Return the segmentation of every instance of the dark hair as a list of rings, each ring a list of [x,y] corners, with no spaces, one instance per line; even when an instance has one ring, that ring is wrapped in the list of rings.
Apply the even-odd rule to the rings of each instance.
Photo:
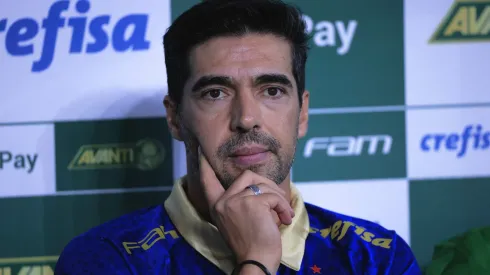
[[[307,58],[308,44],[308,36],[305,29],[305,24],[302,19],[300,10],[296,7],[277,0],[206,0],[194,6],[179,16],[169,28],[164,36],[164,48],[167,73],[168,93],[171,99],[179,106],[182,100],[183,88],[190,74],[189,54],[192,49],[212,38],[222,36],[239,36],[249,33],[272,34],[285,38],[291,45],[293,75],[297,84],[300,107],[302,102],[302,97],[305,87],[305,66]]]

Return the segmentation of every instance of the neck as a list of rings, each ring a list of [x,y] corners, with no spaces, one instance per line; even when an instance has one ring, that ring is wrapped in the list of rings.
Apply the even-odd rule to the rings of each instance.
[[[212,223],[211,218],[209,212],[210,206],[203,196],[204,192],[201,185],[199,180],[194,180],[189,174],[184,178],[183,187],[185,192],[190,202],[194,207],[203,219],[208,222]]]
[[[193,177],[189,174],[184,178],[183,187],[189,200],[194,207],[204,220],[210,223],[213,223],[210,216],[209,210],[211,206],[208,203],[203,196],[204,191],[201,185],[199,178]],[[286,179],[278,186],[286,192],[286,197],[289,199],[290,205],[292,200],[291,196],[290,177],[289,173]]]

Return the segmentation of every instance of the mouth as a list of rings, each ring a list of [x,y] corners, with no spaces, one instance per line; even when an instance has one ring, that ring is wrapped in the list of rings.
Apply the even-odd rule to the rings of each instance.
[[[235,164],[239,166],[245,166],[256,165],[266,161],[269,155],[269,149],[261,146],[255,145],[249,146],[243,146],[234,151],[230,156],[230,157]]]

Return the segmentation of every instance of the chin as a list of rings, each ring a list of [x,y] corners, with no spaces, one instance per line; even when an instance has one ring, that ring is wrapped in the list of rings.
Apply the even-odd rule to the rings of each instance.
[[[263,164],[252,164],[254,165],[239,166],[235,166],[235,167],[234,171],[230,171],[231,173],[237,177],[243,173],[244,171],[249,170],[261,176],[268,178],[268,174],[272,169],[271,170],[271,165]]]
[[[286,179],[289,174],[289,170],[283,163],[276,159],[268,159],[270,160],[258,163],[248,164],[249,165],[240,164],[232,160],[226,161],[223,164],[222,169],[220,169],[218,177],[222,184],[225,188],[229,187],[244,171],[249,170],[253,172],[278,184],[282,183]]]

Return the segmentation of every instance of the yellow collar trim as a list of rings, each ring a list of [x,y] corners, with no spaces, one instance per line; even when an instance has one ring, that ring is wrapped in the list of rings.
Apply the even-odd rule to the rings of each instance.
[[[203,256],[227,274],[231,273],[235,265],[233,254],[221,236],[217,228],[201,218],[197,211],[188,199],[182,185],[184,178],[180,178],[174,184],[171,194],[165,202],[164,206],[171,220],[179,232],[186,241]],[[300,268],[305,248],[305,243],[310,227],[309,220],[303,200],[297,188],[291,183],[292,206],[295,212],[295,216],[291,225],[287,226],[281,225],[280,229],[282,242],[282,254],[281,263],[297,272]]]

